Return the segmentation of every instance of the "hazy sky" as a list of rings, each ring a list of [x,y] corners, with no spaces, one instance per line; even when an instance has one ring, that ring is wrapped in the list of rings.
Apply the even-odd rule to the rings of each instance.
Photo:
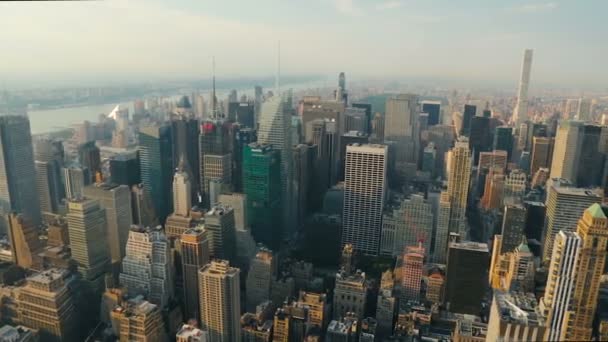
[[[216,55],[218,76],[268,76],[275,73],[277,41],[282,41],[282,73],[291,75],[310,74],[336,74],[341,71],[354,78],[394,76],[517,82],[524,47],[534,48],[532,83],[564,86],[605,85],[608,78],[608,0],[559,1],[413,0],[186,0],[158,1],[154,0],[118,1],[109,0],[85,2],[0,2],[0,80],[87,79],[114,77],[137,80],[180,77],[209,77],[211,55]]]

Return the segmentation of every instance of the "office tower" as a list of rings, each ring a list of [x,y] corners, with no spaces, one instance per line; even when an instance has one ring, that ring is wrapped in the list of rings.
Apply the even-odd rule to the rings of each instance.
[[[417,160],[419,137],[418,115],[419,116],[418,96],[413,94],[403,94],[387,98],[386,106],[384,135],[386,140],[396,141],[397,149],[396,162],[401,163],[405,162],[414,164]]]
[[[356,145],[348,146],[346,152],[346,159],[342,237],[342,246],[348,243],[353,245],[357,251],[370,255],[378,255],[380,241],[382,213],[387,185],[386,178],[388,149],[386,145],[370,145]]]
[[[365,273],[358,271],[349,275],[342,272],[336,274],[336,280],[334,292],[333,307],[333,319],[339,319],[349,313],[354,313],[356,317],[364,317],[366,306],[368,287],[367,289],[366,277]]]
[[[460,135],[463,135],[468,137],[470,134],[470,127],[472,118],[475,117],[476,112],[477,108],[473,105],[465,104],[464,106],[464,110],[462,116],[462,124],[460,128]]]
[[[521,243],[522,239],[525,235],[526,209],[523,205],[515,204],[509,204],[504,206],[504,210],[502,228],[501,232],[502,240],[500,251],[501,254],[513,251]]]
[[[560,184],[558,181],[551,185],[547,185],[546,215],[543,245],[543,260],[550,259],[553,248],[553,241],[557,233],[562,230],[567,231],[573,231],[579,218],[582,214],[591,204],[601,202],[601,198],[598,194],[591,190],[572,187]]]
[[[549,169],[547,168],[539,168],[533,176],[531,181],[530,186],[533,189],[539,187],[544,187],[546,183],[549,178]]]
[[[228,113],[227,117],[229,121],[239,123],[243,128],[247,127],[251,129],[256,129],[255,120],[255,104],[252,102],[231,102],[228,106]]]
[[[186,172],[184,163],[182,159],[174,175],[173,180],[173,200],[174,214],[185,217],[189,216],[192,205],[191,191],[192,187],[190,178],[187,172]]]
[[[343,134],[340,140],[340,145],[341,143],[339,154],[340,161],[339,162],[338,180],[343,181],[344,179],[344,174],[346,153],[346,149],[348,145],[355,144],[361,144],[361,145],[369,143],[369,138],[367,134],[357,131],[350,131],[344,134]]]
[[[72,259],[77,262],[78,269],[83,275],[86,280],[93,281],[101,281],[105,272],[107,272],[110,264],[110,256],[109,246],[106,234],[107,227],[105,210],[101,208],[99,201],[91,199],[73,199],[68,202],[68,211],[67,217]]]
[[[199,312],[200,306],[199,302],[198,287],[199,282],[198,277],[198,270],[210,261],[209,239],[207,230],[201,227],[197,227],[185,231],[180,237],[180,249],[184,294],[184,311],[186,320],[193,319],[198,322],[200,319]]]
[[[423,194],[413,194],[408,198],[401,199],[399,206],[385,213],[382,220],[381,253],[387,255],[396,256],[402,254],[404,250],[407,246],[415,246],[419,243],[422,243],[426,251],[430,251],[432,236],[433,220],[431,204],[425,199]]]
[[[428,126],[438,125],[438,124],[442,123],[441,114],[441,102],[437,101],[422,101],[422,113],[429,113],[428,122]]]
[[[110,174],[111,182],[120,185],[126,185],[130,187],[137,184],[141,183],[140,162],[137,151],[129,152],[117,154],[110,159]]]
[[[36,174],[29,120],[26,116],[5,115],[0,117],[0,143],[3,151],[1,159],[2,167],[0,167],[0,207],[5,214],[14,211],[23,214],[31,220],[35,226],[41,223],[41,215],[39,199],[36,189]],[[5,224],[0,230],[6,230]]]
[[[473,156],[474,165],[477,165],[479,158],[479,153],[483,151],[490,151],[492,147],[493,139],[490,128],[490,118],[475,116],[471,118],[470,126],[469,143],[470,150],[472,150]]]
[[[344,114],[344,132],[357,131],[366,134],[367,130],[367,121],[366,112],[364,108],[347,107]]]
[[[571,341],[591,340],[593,323],[598,303],[598,296],[601,277],[604,271],[606,261],[608,238],[608,219],[606,215],[608,209],[601,207],[599,203],[594,203],[584,213],[577,226],[577,233],[581,239],[581,249],[578,262],[578,268],[574,283],[574,292],[572,293],[570,311],[567,315],[564,323],[567,327],[565,331],[565,339]]]
[[[198,120],[194,118],[194,114],[188,97],[183,96],[178,102],[170,117],[170,123],[172,132],[173,162],[173,168],[177,168],[180,163],[189,176],[192,183],[192,200],[196,200],[196,195],[199,188],[198,179],[199,181],[199,154],[197,142],[199,133],[198,124]]]
[[[525,49],[524,53],[518,90],[517,97],[517,102],[514,111],[513,116],[511,121],[516,124],[516,128],[522,123],[528,120],[528,91],[530,79],[531,65],[532,64],[533,50],[529,49]]]
[[[575,119],[578,120],[585,122],[589,122],[593,120],[592,113],[593,115],[592,108],[592,103],[590,98],[584,98],[582,97],[578,99],[577,113]]]
[[[434,304],[439,304],[443,303],[444,292],[445,278],[445,273],[443,269],[438,267],[432,267],[428,272],[428,273],[424,279],[426,283],[426,300]]]
[[[380,113],[377,112],[373,117],[370,124],[370,138],[374,141],[379,142],[383,142],[384,140],[384,131],[385,123],[384,116]]]
[[[210,336],[210,340],[221,342],[240,341],[240,298],[239,291],[240,287],[239,282],[239,269],[230,267],[229,262],[224,260],[215,260],[201,268],[199,272],[199,295],[201,322],[202,329],[208,331]]]
[[[209,234],[210,255],[214,258],[232,261],[236,260],[236,238],[234,210],[230,207],[219,204],[212,207],[205,215],[205,228]]]
[[[120,306],[114,309],[111,314],[112,319],[119,327],[119,337],[121,341],[162,341],[166,339],[165,330],[161,310],[158,306],[147,301],[140,297],[136,297],[123,302]]]
[[[504,188],[505,177],[502,169],[498,168],[491,168],[486,176],[483,196],[481,199],[481,207],[487,210],[497,209],[502,207],[503,202]]]
[[[386,336],[391,334],[393,330],[393,325],[396,315],[398,311],[397,302],[397,298],[393,294],[392,288],[390,289],[381,289],[377,299],[376,314],[375,316],[378,322],[377,330],[380,335]]]
[[[203,194],[203,203],[205,206],[212,205],[208,203],[209,182],[212,179],[223,179],[227,173],[231,172],[230,165],[225,163],[231,160],[230,154],[232,145],[231,130],[231,124],[224,119],[214,116],[213,118],[206,120],[201,123],[199,138],[199,161],[200,187]],[[206,174],[211,178],[207,180]]]
[[[527,185],[527,176],[525,172],[521,170],[515,169],[506,177],[504,185],[504,202],[510,204],[514,204],[521,203],[522,199],[525,194],[526,189]]]
[[[433,142],[429,142],[427,146],[424,148],[423,152],[422,161],[422,165],[421,170],[428,173],[431,179],[433,179],[436,172],[436,167],[437,151]]]
[[[493,168],[499,168],[503,170],[506,170],[508,162],[508,155],[507,151],[501,150],[495,150],[491,152],[482,152],[479,154],[478,167],[478,172],[484,169],[488,169],[489,170]]]
[[[157,217],[155,213],[154,205],[149,192],[142,183],[131,186],[132,211],[133,223],[134,224],[145,226],[156,226],[158,223]]]
[[[445,264],[448,247],[449,223],[451,206],[448,192],[442,191],[440,195],[438,206],[434,240],[433,247],[432,260],[436,263]]]
[[[445,303],[449,311],[459,313],[479,315],[481,308],[481,303],[486,289],[489,258],[489,253],[487,244],[466,241],[468,242],[451,242],[449,246],[446,275],[446,284]]]
[[[468,196],[471,168],[471,152],[469,149],[468,139],[465,137],[459,137],[454,148],[449,152],[449,162],[448,167],[449,171],[448,180],[448,187],[447,191],[450,197],[451,208],[450,221],[450,232],[457,232],[466,237],[466,218],[465,216]]]
[[[142,295],[152,303],[164,308],[174,296],[172,262],[171,253],[169,243],[163,231],[157,228],[153,229],[136,226],[132,226],[129,235],[126,247],[126,255],[122,262],[122,271],[119,277],[120,284],[126,288],[130,295]]]
[[[561,231],[556,235],[551,256],[547,283],[545,289],[545,293],[540,303],[540,307],[544,312],[548,322],[548,329],[544,339],[551,341],[563,340],[565,338],[567,326],[567,321],[570,314],[571,300],[574,290],[578,267],[579,257],[582,247],[582,242],[581,238],[577,233],[566,231]]]
[[[22,214],[10,213],[8,219],[8,235],[12,251],[13,260],[15,264],[25,269],[41,269],[42,263],[38,254],[42,251],[43,245],[42,241],[38,239],[38,230],[26,216],[25,218]]]
[[[161,222],[172,212],[171,186],[173,175],[173,154],[171,126],[165,125],[161,126],[150,126],[140,128],[139,135],[139,147],[141,167],[141,179],[143,184],[154,204],[155,212]]]
[[[96,182],[97,178],[101,175],[101,166],[100,149],[96,146],[95,141],[89,141],[79,145],[77,153],[78,153],[79,162],[86,168],[88,169],[90,173],[89,176],[91,177],[90,182]]]
[[[509,257],[509,267],[506,276],[506,287],[513,290],[515,289],[526,292],[533,292],[535,289],[535,267],[534,256],[526,243],[522,242],[513,252],[508,253]]]
[[[546,209],[545,204],[541,202],[531,201],[526,201],[523,203],[526,209],[526,219],[525,234],[528,239],[532,239],[536,240],[540,242],[542,238],[542,234],[544,227],[546,213]]]
[[[291,101],[291,93],[271,98],[262,104],[258,134],[258,143],[269,145],[280,153],[281,180],[281,195],[280,199],[283,204],[281,212],[283,225],[283,234],[290,234],[294,228],[291,224],[291,207],[292,185],[291,181],[293,176],[292,163],[292,149],[291,138],[292,134],[290,105]]]
[[[533,137],[532,147],[532,151],[530,169],[530,174],[533,175],[541,168],[548,168],[551,166],[551,162],[553,153],[554,143],[554,138],[538,137]]]
[[[403,275],[401,303],[406,304],[408,300],[419,301],[420,296],[423,268],[424,264],[425,250],[420,243],[418,246],[406,246],[403,253]]]
[[[313,167],[313,160],[316,147],[304,144],[294,145],[292,155],[293,159],[292,200],[291,198],[292,211],[292,224],[301,227],[304,223],[305,218],[308,212],[308,196],[310,189],[311,178],[314,172]]]
[[[280,180],[281,176],[280,165],[280,152],[267,145],[262,145],[253,143],[245,147],[243,159],[243,182],[244,192],[247,197],[247,215],[253,237],[258,243],[262,243],[271,248],[277,248],[282,235],[281,222],[281,207],[286,204],[281,202],[281,187]]]
[[[520,157],[518,164],[517,162],[517,167],[521,170],[526,173],[529,173],[529,169],[531,161],[530,158],[531,160],[530,152],[528,151],[522,151]]]
[[[251,234],[247,210],[247,197],[245,194],[237,193],[232,193],[228,194],[221,194],[218,199],[219,204],[230,207],[233,209],[235,220],[235,227],[237,239],[237,256],[247,262],[255,255],[255,242]]]
[[[176,334],[176,342],[209,342],[209,333],[196,327],[196,325],[187,324],[183,324]]]
[[[496,127],[494,135],[493,148],[495,150],[500,150],[508,152],[508,160],[511,160],[511,156],[513,149],[513,136],[512,127],[504,126]]]
[[[257,306],[270,298],[270,295],[272,279],[276,269],[276,259],[273,255],[272,251],[262,247],[258,249],[258,250],[254,258],[251,262],[246,282],[246,310],[252,312],[254,311]]]
[[[582,122],[574,121],[561,121],[555,139],[554,149],[550,171],[550,178],[563,178],[575,182],[578,169],[578,158],[580,154],[580,149],[584,126]]]
[[[36,157],[44,160],[35,159],[36,177],[36,189],[39,195],[40,205],[42,212],[49,213],[57,213],[59,209],[62,200],[65,196],[64,186],[61,181],[61,168],[63,165],[63,149],[60,150],[61,153],[56,160],[53,155],[47,156],[40,156],[38,152],[41,141],[36,141]],[[49,146],[53,146],[53,142],[46,140],[42,141],[49,144]]]
[[[533,293],[515,292],[496,291],[493,296],[490,312],[486,341],[538,341],[543,340],[544,334],[548,330],[546,317],[540,310],[536,299]]]
[[[372,110],[372,105],[368,103],[352,103],[352,107],[357,108],[361,108],[365,110],[366,124],[366,129],[363,131],[369,135],[370,133],[371,135],[371,130]]]
[[[62,269],[52,268],[27,278],[25,286],[20,289],[17,300],[19,306],[20,316],[20,323],[30,328],[39,330],[41,340],[46,341],[70,341],[78,339],[77,317],[75,315],[75,309],[71,293],[68,275],[68,271]]]
[[[257,139],[255,130],[248,128],[239,128],[235,133],[234,139],[235,139],[234,145],[234,149],[232,155],[233,159],[232,176],[232,180],[233,190],[236,192],[243,192],[243,155],[245,147],[251,143],[255,142]]]
[[[111,263],[114,270],[118,271],[120,263],[125,255],[125,247],[128,237],[130,227],[132,223],[132,212],[130,194],[130,190],[128,186],[102,183],[86,186],[83,190],[83,195],[87,198],[98,201],[101,209],[105,210],[106,222],[106,236],[110,251]]]
[[[65,189],[66,199],[70,199],[82,197],[82,191],[85,186],[91,183],[88,169],[75,166],[69,166],[62,169],[63,174],[63,178],[65,185]]]
[[[598,186],[603,183],[602,178],[604,171],[605,154],[604,150],[605,142],[602,131],[602,126],[596,125],[584,125],[582,139],[580,143],[580,150],[576,157],[577,170],[575,179],[571,181],[575,181],[578,187],[585,187]],[[604,146],[601,146],[602,142],[604,139]]]

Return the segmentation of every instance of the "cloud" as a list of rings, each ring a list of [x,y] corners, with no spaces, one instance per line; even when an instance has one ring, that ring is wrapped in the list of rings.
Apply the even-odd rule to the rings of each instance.
[[[547,2],[545,3],[531,3],[511,8],[511,11],[523,13],[536,13],[541,12],[550,11],[558,7],[557,3],[553,2]]]
[[[379,10],[386,10],[395,9],[401,7],[403,4],[403,2],[398,0],[389,0],[376,5],[376,9]]]
[[[355,4],[354,0],[333,0],[334,7],[335,7],[337,11],[343,14],[353,16],[359,16],[363,14],[363,10]]]

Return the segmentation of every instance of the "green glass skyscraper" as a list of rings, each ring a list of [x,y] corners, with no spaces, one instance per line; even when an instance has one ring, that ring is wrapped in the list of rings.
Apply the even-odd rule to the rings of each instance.
[[[244,192],[247,196],[247,213],[251,228],[252,234],[256,242],[263,243],[273,249],[279,246],[282,235],[281,171],[280,160],[280,152],[267,145],[253,143],[246,146],[243,151],[243,186]]]

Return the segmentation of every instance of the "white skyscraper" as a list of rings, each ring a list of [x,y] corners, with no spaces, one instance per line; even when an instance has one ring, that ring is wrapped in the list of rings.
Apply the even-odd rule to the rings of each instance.
[[[289,92],[282,95],[272,97],[263,103],[261,107],[261,112],[259,120],[258,143],[272,145],[273,149],[279,150],[281,157],[281,182],[282,188],[283,214],[284,232],[288,233],[290,232],[288,228],[292,226],[288,223],[292,220],[290,209],[292,170],[292,155],[291,132],[292,122],[290,110],[291,102],[291,93]]]
[[[584,132],[584,123],[580,121],[561,121],[556,133],[554,148],[550,170],[550,178],[562,178],[576,183],[576,177],[578,170],[578,161],[582,144],[582,140]]]
[[[522,66],[520,80],[519,84],[518,93],[517,103],[514,111],[512,120],[518,128],[520,124],[525,122],[528,118],[528,91],[530,79],[531,68],[533,53],[533,49],[526,49],[524,52],[524,56]]]
[[[342,247],[346,244],[352,244],[356,250],[369,255],[377,255],[379,250],[380,238],[382,226],[382,214],[384,206],[385,194],[387,185],[386,176],[388,148],[384,145],[371,144],[367,145],[354,144],[346,147],[343,218]]]
[[[582,245],[581,237],[576,233],[572,232],[560,231],[556,236],[552,254],[545,293],[544,297],[541,299],[540,306],[548,320],[547,329],[545,340],[552,341],[562,340],[562,336],[566,332],[561,330],[566,328],[564,322],[566,322],[565,317],[569,313],[571,302],[571,296],[574,291],[574,284],[576,277],[577,265]]]
[[[173,178],[173,194],[174,210],[174,214],[184,217],[188,216],[192,206],[191,197],[191,185],[190,180],[188,174],[184,169],[184,163],[183,159],[182,159],[176,172]]]

